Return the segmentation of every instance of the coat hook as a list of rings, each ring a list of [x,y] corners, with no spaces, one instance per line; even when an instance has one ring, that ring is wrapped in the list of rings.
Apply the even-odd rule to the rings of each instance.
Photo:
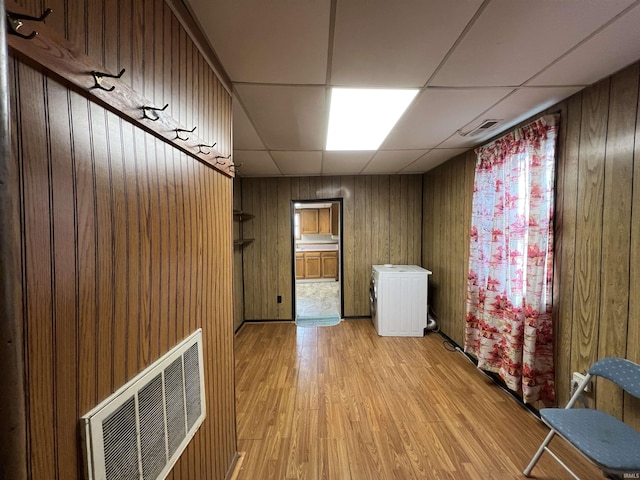
[[[108,88],[103,87],[102,84],[103,78],[121,78],[124,73],[125,73],[125,69],[123,68],[118,75],[115,75],[103,72],[93,71],[90,72],[94,79],[94,85],[90,88],[98,88],[105,91],[113,91],[115,88],[115,86]]]
[[[186,137],[184,138],[180,136],[180,132],[183,132],[192,133],[196,130],[197,126],[194,126],[192,130],[182,129],[178,128],[174,130],[176,132],[176,136],[175,139],[179,139],[183,141],[187,141],[189,138],[190,137]]]
[[[229,156],[215,156],[215,160],[216,160],[215,164],[218,165],[225,165],[225,162],[218,161],[218,159],[229,159],[231,156],[231,154],[227,155]]]
[[[236,164],[232,163],[228,166],[229,171],[233,173],[236,173],[238,169],[242,166],[242,164],[234,165]]]
[[[147,119],[152,121],[156,121],[160,118],[157,112],[166,110],[169,104],[167,103],[164,107],[160,108],[147,106],[142,106],[141,108],[143,111],[143,119]],[[153,111],[155,116],[155,118],[152,117],[147,115],[147,111]]]
[[[218,142],[214,142],[212,145],[200,144],[197,145],[198,149],[198,151],[197,153],[206,155],[210,154],[210,152],[206,152],[202,150],[202,147],[213,148],[216,144]]]
[[[24,39],[31,39],[35,37],[38,33],[36,31],[32,31],[30,35],[23,35],[17,31],[25,24],[20,20],[25,20],[32,21],[41,22],[51,13],[53,9],[47,8],[42,14],[41,16],[37,17],[6,11],[6,16],[9,28],[9,33],[16,35]]]

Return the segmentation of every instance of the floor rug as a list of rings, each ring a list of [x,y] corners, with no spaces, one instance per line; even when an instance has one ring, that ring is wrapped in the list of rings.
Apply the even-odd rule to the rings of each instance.
[[[315,327],[332,326],[337,325],[340,321],[340,316],[337,314],[328,314],[330,315],[308,316],[297,316],[295,324],[300,327]]]

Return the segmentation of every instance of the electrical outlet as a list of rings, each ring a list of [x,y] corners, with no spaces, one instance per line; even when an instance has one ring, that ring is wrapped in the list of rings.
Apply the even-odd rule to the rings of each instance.
[[[584,380],[586,376],[584,374],[577,372],[573,372],[572,377],[572,383],[575,384],[575,388],[577,388]],[[587,393],[590,389],[590,384],[587,384],[587,385],[584,390]]]

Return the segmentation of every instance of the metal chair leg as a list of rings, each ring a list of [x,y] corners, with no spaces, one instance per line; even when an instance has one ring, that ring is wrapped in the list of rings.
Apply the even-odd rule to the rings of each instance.
[[[554,430],[551,430],[526,468],[523,473],[527,477],[529,477],[532,470],[555,434]]]

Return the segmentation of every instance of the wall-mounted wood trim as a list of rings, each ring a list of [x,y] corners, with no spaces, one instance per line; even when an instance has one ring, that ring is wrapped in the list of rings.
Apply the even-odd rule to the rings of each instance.
[[[25,480],[27,476],[24,376],[23,341],[23,317],[21,313],[20,236],[19,214],[15,179],[16,173],[10,146],[9,107],[8,56],[6,40],[6,22],[2,21],[0,25],[0,91],[6,93],[0,96],[0,180],[0,257],[0,364],[3,370],[3,386],[0,390],[0,467],[0,478],[5,479]],[[5,17],[4,0],[0,0],[0,16]]]
[[[200,147],[200,145],[219,144],[227,143],[222,139],[200,138],[197,133],[181,132],[179,136],[188,140],[179,139],[177,129],[190,130],[198,125],[184,125],[164,112],[159,112],[156,120],[144,118],[142,106],[160,108],[164,105],[156,105],[133,89],[125,82],[116,78],[105,78],[105,88],[116,87],[111,91],[94,88],[95,82],[91,72],[95,71],[113,74],[116,72],[108,72],[102,64],[81,52],[79,48],[42,23],[24,21],[24,32],[38,31],[38,36],[28,41],[12,34],[8,38],[8,45],[13,53],[21,55],[23,60],[40,68],[62,80],[65,84],[76,87],[79,92],[123,118],[184,152],[192,157],[213,167],[228,176],[235,176],[235,167],[232,160],[215,147]],[[21,7],[12,0],[8,0],[7,7],[14,12],[22,11]]]

